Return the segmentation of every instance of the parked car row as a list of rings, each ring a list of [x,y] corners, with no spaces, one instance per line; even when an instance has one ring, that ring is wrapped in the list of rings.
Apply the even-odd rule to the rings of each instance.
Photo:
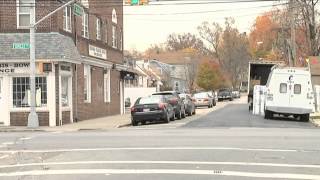
[[[180,119],[196,114],[196,108],[201,107],[206,107],[211,108],[217,104],[218,100],[221,100],[220,93],[214,92],[216,91],[201,92],[193,94],[180,93],[173,91],[164,91],[162,92],[158,92],[146,97],[138,98],[131,108],[131,120],[133,126],[137,126],[139,123],[144,124],[147,122],[156,121],[161,121],[167,123],[176,119]],[[232,93],[228,89],[228,96],[223,94],[223,99],[225,95],[228,98],[234,99]]]

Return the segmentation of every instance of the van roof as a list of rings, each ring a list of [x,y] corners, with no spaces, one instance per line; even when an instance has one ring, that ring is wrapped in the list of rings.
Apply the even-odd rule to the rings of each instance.
[[[274,68],[272,71],[275,73],[286,73],[284,74],[290,73],[301,74],[310,75],[310,71],[306,68],[290,67],[286,67],[282,68]]]

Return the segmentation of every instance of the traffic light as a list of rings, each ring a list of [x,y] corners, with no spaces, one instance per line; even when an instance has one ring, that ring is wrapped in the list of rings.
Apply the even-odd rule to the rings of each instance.
[[[130,5],[145,5],[149,3],[149,0],[126,0],[125,3],[125,4]]]

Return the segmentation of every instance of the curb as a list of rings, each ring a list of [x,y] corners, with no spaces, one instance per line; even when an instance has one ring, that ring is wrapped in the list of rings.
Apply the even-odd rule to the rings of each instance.
[[[310,118],[310,122],[313,123],[316,127],[320,127],[320,116],[314,116]]]
[[[131,126],[131,123],[126,123],[128,124],[124,124],[116,126],[116,128],[120,128],[127,127]]]
[[[46,132],[46,130],[40,129],[0,129],[0,132]]]

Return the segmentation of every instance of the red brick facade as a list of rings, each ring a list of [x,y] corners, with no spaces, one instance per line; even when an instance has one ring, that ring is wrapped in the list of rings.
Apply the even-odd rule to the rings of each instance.
[[[68,32],[63,29],[63,10],[61,10],[46,20],[39,24],[36,30],[37,33],[43,33],[56,32],[72,38],[81,56],[89,56],[89,52],[88,48],[89,44],[107,50],[107,60],[99,59],[101,61],[105,61],[111,64],[123,64],[123,53],[122,49],[123,43],[123,6],[122,8],[123,1],[105,0],[106,5],[101,5],[101,0],[88,0],[90,9],[84,9],[89,15],[89,25],[88,29],[89,35],[88,39],[81,36],[82,20],[82,16],[76,16],[72,14],[71,19],[72,31]],[[62,120],[63,124],[70,123],[70,118],[73,114],[73,122],[85,120],[109,115],[120,114],[120,94],[119,90],[120,76],[120,72],[113,68],[110,70],[111,74],[111,88],[110,92],[111,102],[104,102],[104,67],[99,67],[95,65],[91,65],[91,102],[87,104],[84,100],[84,65],[81,63],[72,65],[72,115],[70,111],[62,111]],[[29,29],[17,29],[17,13],[16,0],[0,1],[0,33],[28,33]],[[57,0],[36,0],[36,16],[38,20],[61,5]],[[20,113],[12,112],[10,117],[11,121],[11,125],[26,125],[26,117],[28,113]],[[49,126],[49,113],[40,112],[39,115],[40,125]],[[96,40],[96,21],[98,17],[102,22],[101,35],[101,40]],[[55,64],[55,68],[56,88],[55,92],[59,96],[59,64]],[[112,47],[112,26],[115,26],[117,30],[117,48]],[[59,125],[59,98],[56,96],[56,125]],[[115,8],[117,15],[117,23],[112,23],[112,12]]]

